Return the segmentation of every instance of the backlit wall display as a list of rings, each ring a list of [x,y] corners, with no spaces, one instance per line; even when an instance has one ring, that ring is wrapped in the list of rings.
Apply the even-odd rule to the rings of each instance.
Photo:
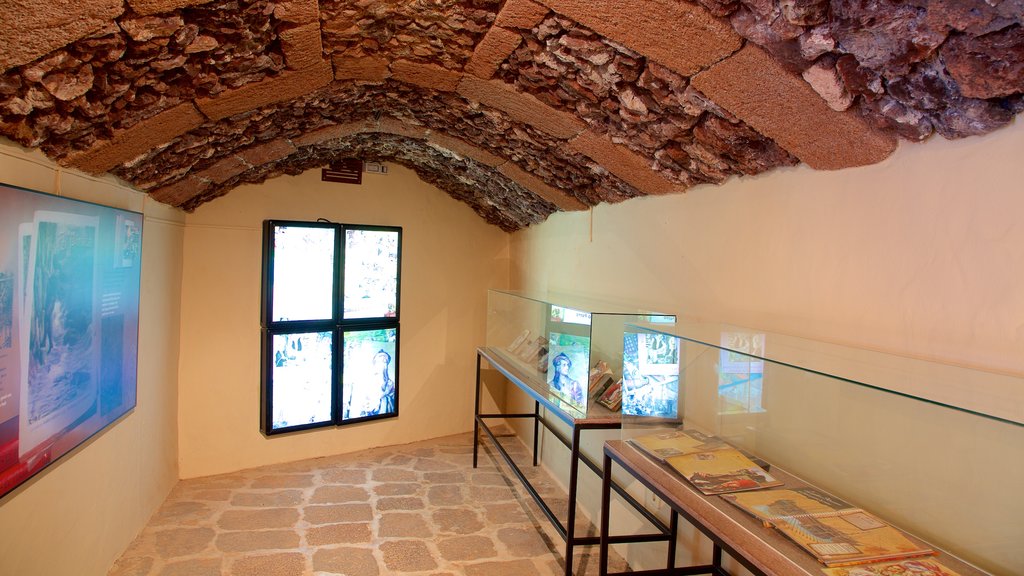
[[[143,215],[0,184],[0,495],[5,494],[134,408],[136,401],[140,279]]]
[[[314,222],[268,220],[264,224],[263,298],[262,313],[261,430],[268,435],[398,416],[398,361],[399,343],[401,228],[333,223],[321,220]]]
[[[398,300],[399,255],[399,234],[393,230],[365,229],[346,229],[345,233],[344,304],[344,318],[349,320],[371,318],[391,318],[397,316]]]
[[[343,372],[343,386],[342,421],[349,421],[374,417],[393,415],[397,413],[397,403],[398,327],[374,330],[349,330],[344,333]]]

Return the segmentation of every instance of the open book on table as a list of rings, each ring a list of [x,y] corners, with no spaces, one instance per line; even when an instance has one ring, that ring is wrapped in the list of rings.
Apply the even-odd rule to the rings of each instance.
[[[778,486],[783,484],[768,474],[764,467],[750,457],[717,437],[704,434],[696,430],[675,430],[667,432],[637,437],[626,441],[649,456],[668,465],[685,478],[695,487],[706,495],[719,494]]]
[[[811,487],[721,495],[726,500],[778,530],[809,552],[828,567],[897,560],[934,554],[934,550],[916,544],[901,532],[884,521],[831,495]]]
[[[831,568],[824,568],[823,572],[828,576],[887,576],[896,575],[919,576],[961,576],[960,574],[930,558],[915,558],[902,560],[860,565]]]

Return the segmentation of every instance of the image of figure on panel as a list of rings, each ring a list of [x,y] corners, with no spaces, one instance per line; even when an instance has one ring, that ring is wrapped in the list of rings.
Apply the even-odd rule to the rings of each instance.
[[[20,329],[29,354],[22,353],[22,383],[19,449],[22,456],[64,430],[95,409],[98,395],[99,309],[96,294],[97,250],[99,221],[98,217],[59,212],[35,211],[25,299],[25,322]]]
[[[679,337],[662,334],[641,334],[626,332],[624,338],[622,401],[622,411],[624,415],[674,418],[678,417],[679,375]]]
[[[142,215],[0,184],[0,401],[0,497],[64,455],[135,406],[141,254]]]
[[[363,330],[346,332],[344,336],[342,419],[346,420],[370,417],[392,415],[397,413],[397,365],[395,354],[397,339],[397,328],[379,330]]]
[[[577,336],[552,332],[549,336],[547,382],[550,390],[555,396],[564,401],[574,409],[585,412],[587,408],[586,387],[581,383],[587,381],[589,370],[589,338],[584,336]]]
[[[569,397],[570,401],[577,403],[582,403],[582,388],[579,382],[570,376],[570,371],[572,367],[572,362],[565,353],[561,353],[554,358],[553,362],[555,369],[555,374],[552,382],[557,390]]]
[[[274,429],[329,421],[331,416],[333,332],[319,332],[272,335],[274,356],[272,401]]]

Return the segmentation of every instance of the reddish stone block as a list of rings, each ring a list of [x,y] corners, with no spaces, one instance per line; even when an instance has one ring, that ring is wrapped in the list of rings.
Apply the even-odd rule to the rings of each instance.
[[[296,148],[288,141],[282,138],[249,148],[237,154],[239,157],[251,166],[257,166],[284,158],[296,151]]]
[[[443,67],[431,64],[426,64],[403,60],[397,60],[389,66],[394,79],[419,86],[424,88],[448,92],[454,92],[457,88],[462,77],[461,73],[443,68]]]
[[[550,10],[548,8],[531,0],[508,0],[498,14],[495,21],[495,26],[528,29],[532,28],[541,22]]]
[[[117,132],[111,140],[98,142],[88,150],[72,154],[63,160],[63,164],[95,174],[105,172],[173,139],[178,136],[201,125],[203,121],[202,116],[191,103],[185,103],[160,113],[129,128]]]
[[[128,5],[132,8],[133,11],[142,16],[158,14],[169,12],[182,8],[209,3],[212,0],[127,0]]]
[[[200,110],[211,120],[219,120],[266,105],[288,100],[313,92],[329,84],[332,79],[332,70],[329,62],[323,61],[314,66],[300,71],[283,73],[273,78],[246,85],[234,90],[227,91],[215,98],[198,99],[196,102]]]
[[[610,172],[646,194],[664,194],[673,192],[675,188],[672,183],[651,169],[650,162],[623,146],[615,144],[605,135],[597,134],[588,130],[582,133],[569,143],[569,149],[583,154],[594,160]]]
[[[354,58],[345,56],[334,56],[332,60],[334,69],[334,77],[338,80],[353,80],[382,81],[389,77],[391,73],[386,59],[377,57]]]
[[[210,182],[192,175],[188,175],[170,185],[149,192],[150,197],[159,202],[173,206],[179,207],[188,201],[206,191],[210,187]]]
[[[428,142],[437,146],[474,160],[485,165],[495,167],[505,163],[506,159],[495,155],[458,138],[452,137],[442,133],[431,132],[428,136]]]
[[[358,133],[370,131],[370,124],[365,121],[355,122],[330,126],[306,133],[292,141],[294,145],[300,147],[305,146],[316,145],[327,141],[350,136]]]
[[[232,155],[221,160],[212,166],[196,174],[197,177],[209,180],[215,183],[220,184],[239,174],[243,173],[251,167],[237,156]]]
[[[288,68],[294,70],[300,70],[312,67],[320,63],[323,59],[323,51],[320,28],[318,23],[312,23],[282,31],[279,36]]]
[[[556,12],[570,17],[608,38],[642,54],[685,76],[689,76],[738,50],[742,45],[742,38],[734,32],[727,20],[717,18],[701,6],[675,0],[541,0],[544,4]]]
[[[465,72],[483,79],[490,79],[497,70],[500,64],[507,59],[512,52],[516,50],[522,40],[521,35],[517,32],[496,26],[493,26],[477,46],[471,59],[465,66]]]
[[[551,203],[556,205],[559,209],[567,211],[585,210],[589,207],[573,196],[565,193],[560,190],[549,185],[510,162],[498,166],[498,171],[532,192]]]
[[[528,124],[553,136],[560,138],[572,138],[586,129],[586,125],[573,114],[554,109],[531,95],[517,91],[514,87],[499,80],[484,80],[471,76],[464,76],[457,92],[466,98],[505,112],[515,120]]]
[[[39,57],[104,28],[125,11],[121,0],[85,0],[81,3],[67,2],[5,2],[2,9],[4,14],[3,24],[0,28],[0,71],[31,62]]]
[[[763,50],[749,43],[744,49],[693,78],[692,85],[703,94],[762,134],[774,140],[786,150],[815,169],[831,170],[877,163],[889,156],[896,148],[895,136],[876,132],[854,111],[836,112],[802,79],[789,73]]]
[[[299,24],[305,24],[318,22],[320,15],[318,0],[284,0],[276,4],[274,11],[274,15],[277,19],[288,22]]]
[[[425,127],[405,122],[389,116],[384,116],[377,122],[371,125],[371,131],[393,134],[421,140],[426,138],[428,131]]]

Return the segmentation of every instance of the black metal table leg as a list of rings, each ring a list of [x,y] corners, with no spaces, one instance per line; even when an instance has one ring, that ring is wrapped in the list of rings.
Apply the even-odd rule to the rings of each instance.
[[[573,554],[573,549],[575,545],[575,527],[579,461],[580,447],[580,427],[573,427],[568,492],[568,510],[566,528],[566,539],[565,576],[572,576]]]
[[[540,414],[540,403],[535,400],[534,415],[535,415],[534,420],[533,447],[533,465],[534,467],[538,466],[538,454],[539,436]]]
[[[608,576],[608,571],[609,537],[610,523],[610,510],[611,472],[612,460],[606,453],[603,460],[601,494],[600,522],[599,565],[599,576]]]
[[[481,367],[481,357],[479,352],[476,357],[476,377],[475,392],[474,415],[473,461],[473,469],[477,468],[478,462],[480,424],[479,420],[480,410]]]

